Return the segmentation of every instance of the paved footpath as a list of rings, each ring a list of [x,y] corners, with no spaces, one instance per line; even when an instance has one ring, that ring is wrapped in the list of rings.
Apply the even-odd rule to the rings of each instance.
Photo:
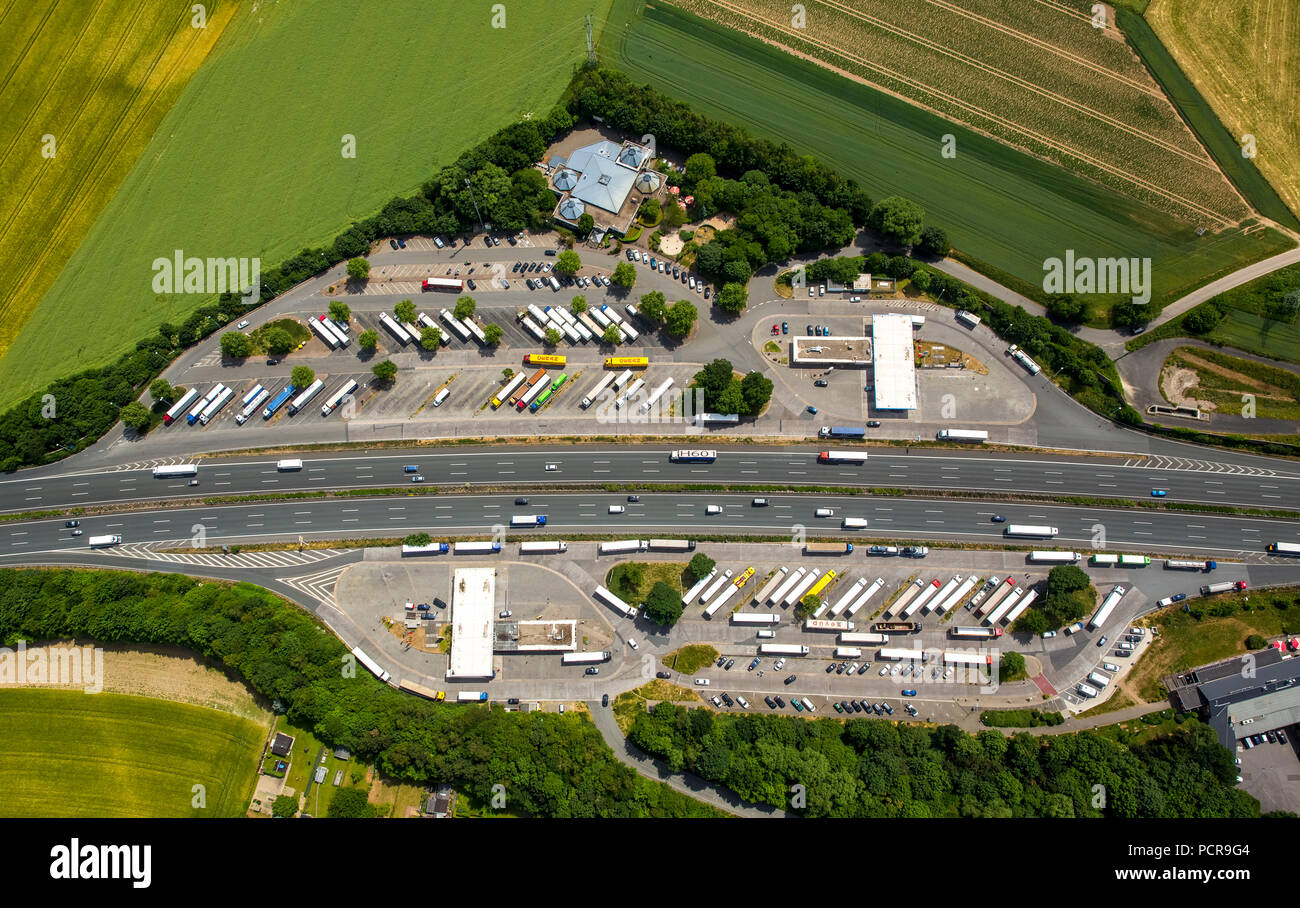
[[[664,783],[676,790],[719,809],[738,816],[757,818],[785,818],[791,816],[784,811],[765,805],[756,805],[741,799],[734,793],[690,773],[676,772],[661,761],[646,754],[629,742],[618,727],[611,708],[602,707],[599,701],[588,701],[587,706],[593,721],[618,760],[647,778]]]

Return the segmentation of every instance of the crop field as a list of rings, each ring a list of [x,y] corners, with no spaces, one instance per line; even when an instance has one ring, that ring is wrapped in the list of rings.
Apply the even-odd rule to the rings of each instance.
[[[857,81],[869,84],[1082,175],[1090,177],[1196,225],[1217,228],[1242,221],[1251,212],[1124,42],[1115,38],[1116,29],[1095,29],[1089,16],[1058,5],[992,0],[822,0],[808,5],[805,23],[795,28],[788,3],[775,0],[673,0],[676,6],[790,50]]]
[[[1005,143],[724,26],[661,3],[646,7],[632,0],[617,0],[601,42],[602,56],[623,71],[711,117],[743,125],[755,133],[815,155],[861,184],[876,198],[897,194],[913,199],[927,211],[927,221],[945,228],[963,259],[1022,291],[1041,294],[1045,260],[1073,248],[1078,256],[1151,257],[1154,299],[1165,303],[1218,276],[1291,246],[1290,240],[1270,229],[1228,227],[1197,238],[1197,221],[1179,219],[1163,209],[1014,148]],[[957,153],[950,159],[940,154],[943,135],[955,136]],[[1162,142],[1178,145],[1176,130],[1168,126]]]
[[[7,279],[0,287],[0,356],[6,351],[152,137],[157,126],[224,31],[236,6],[226,0],[209,2],[205,29],[193,28],[190,5],[162,0],[140,0],[125,13],[113,4],[96,4],[77,9],[53,0],[0,0],[0,45],[7,53],[0,84],[0,119],[5,137],[0,143],[0,260],[7,265]]]
[[[1145,18],[1234,137],[1250,134],[1256,136],[1256,164],[1292,211],[1300,215],[1300,117],[1295,116],[1300,82],[1300,6],[1290,0],[1155,0],[1147,8]]]
[[[360,0],[318,0],[312,3],[245,3],[238,7],[220,42],[175,102],[140,158],[25,324],[13,348],[29,355],[0,358],[0,406],[7,406],[60,375],[105,362],[155,331],[162,320],[179,321],[205,301],[204,297],[154,294],[152,262],[181,248],[186,256],[259,258],[264,269],[307,246],[323,243],[394,196],[409,193],[471,145],[530,112],[547,113],[585,54],[584,14],[600,29],[610,0],[557,0],[544,4],[507,5],[505,29],[493,28],[490,9],[469,4],[376,4]],[[355,157],[344,156],[346,137],[355,138]]]
[[[1219,411],[1236,412],[1241,409],[1244,394],[1253,395],[1256,402],[1256,416],[1262,419],[1300,420],[1300,374],[1249,360],[1199,348],[1179,347],[1166,359],[1166,368],[1188,370],[1196,375],[1196,383],[1185,389],[1184,395],[1211,404]]]
[[[0,722],[6,730],[0,745],[0,790],[5,791],[0,817],[242,817],[252,794],[258,756],[265,741],[266,730],[255,722],[223,712],[154,698],[75,691],[25,688],[0,690]],[[207,808],[193,808],[194,785],[204,785]]]

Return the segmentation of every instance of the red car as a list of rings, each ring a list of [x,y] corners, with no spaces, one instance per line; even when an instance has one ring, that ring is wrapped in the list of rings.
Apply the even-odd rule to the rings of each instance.
[[[780,329],[778,324],[773,324],[771,331],[772,335],[780,335]]]

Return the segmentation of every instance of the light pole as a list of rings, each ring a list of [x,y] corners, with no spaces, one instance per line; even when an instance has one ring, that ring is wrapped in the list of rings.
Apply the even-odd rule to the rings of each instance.
[[[471,196],[471,200],[475,208],[476,216],[480,222],[481,227],[486,233],[486,229],[473,192],[471,182],[467,177],[464,182]]]

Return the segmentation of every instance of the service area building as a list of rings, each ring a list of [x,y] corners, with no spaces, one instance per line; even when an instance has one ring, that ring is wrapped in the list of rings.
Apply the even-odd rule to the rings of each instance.
[[[914,410],[917,406],[917,387],[915,361],[914,321],[911,315],[890,313],[873,315],[872,320],[872,354],[874,370],[874,405],[877,410]]]
[[[447,681],[493,678],[493,630],[496,572],[494,568],[463,568],[454,571],[451,614],[452,624],[452,638],[449,667],[446,675]]]

